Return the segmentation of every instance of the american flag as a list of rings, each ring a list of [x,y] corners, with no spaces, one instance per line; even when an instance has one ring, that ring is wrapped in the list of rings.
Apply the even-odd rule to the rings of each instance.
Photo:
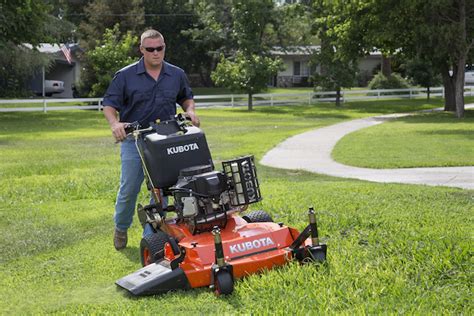
[[[61,44],[61,49],[65,57],[69,64],[72,64],[72,58],[71,51],[68,47],[67,44]]]

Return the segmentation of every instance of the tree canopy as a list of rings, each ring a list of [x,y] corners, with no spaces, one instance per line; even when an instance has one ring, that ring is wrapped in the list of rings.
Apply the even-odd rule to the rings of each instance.
[[[446,94],[445,103],[445,109],[455,111],[458,117],[462,117],[464,110],[463,88],[464,82],[464,68],[472,53],[472,47],[474,43],[474,0],[437,0],[433,1],[413,0],[382,0],[378,1],[364,0],[349,3],[341,0],[320,0],[324,5],[332,8],[334,13],[334,19],[339,22],[329,25],[328,34],[333,34],[337,39],[337,45],[342,53],[352,57],[355,53],[363,55],[377,48],[387,55],[392,54],[402,54],[408,59],[419,58],[431,60],[433,64],[442,76]]]

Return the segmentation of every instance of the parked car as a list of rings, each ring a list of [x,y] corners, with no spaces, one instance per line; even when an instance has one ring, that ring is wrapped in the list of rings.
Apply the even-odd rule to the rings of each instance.
[[[45,96],[49,97],[53,95],[51,94],[55,94],[64,92],[64,83],[63,81],[53,80],[45,80]],[[40,87],[40,91],[36,90],[35,93],[40,96],[42,95],[42,90]]]
[[[474,70],[470,70],[472,71],[466,71],[465,74],[465,83],[468,84],[474,84]]]

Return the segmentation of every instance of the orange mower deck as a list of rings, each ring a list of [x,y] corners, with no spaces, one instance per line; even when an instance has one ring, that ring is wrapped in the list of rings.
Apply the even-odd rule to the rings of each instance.
[[[239,216],[230,214],[226,226],[219,234],[223,253],[222,268],[230,272],[233,280],[268,269],[283,265],[294,258],[301,259],[308,256],[308,249],[315,247],[326,254],[326,245],[311,246],[312,242],[311,238],[307,238],[311,232],[308,228],[302,233],[295,229],[284,225],[271,222],[261,223],[249,223]],[[176,236],[184,236],[179,241],[180,254],[175,255],[165,248],[165,259],[151,264],[117,281],[116,284],[125,289],[134,295],[149,295],[163,293],[173,290],[215,286],[216,280],[216,274],[219,270],[215,237],[212,232],[208,232],[192,235],[184,225],[171,223],[166,226],[169,234]],[[296,241],[301,245],[295,245]]]

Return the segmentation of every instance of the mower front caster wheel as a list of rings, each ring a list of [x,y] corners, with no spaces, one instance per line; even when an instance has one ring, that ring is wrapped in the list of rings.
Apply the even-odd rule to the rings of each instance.
[[[143,237],[140,243],[140,253],[142,266],[146,266],[164,258],[164,248],[166,243],[169,242],[169,235],[159,230],[157,232],[147,235]]]
[[[326,254],[327,250],[326,245],[321,245],[317,246],[314,246],[310,247],[307,249],[308,253],[308,259],[316,263],[322,263],[326,261]]]
[[[234,288],[234,282],[231,273],[227,271],[223,270],[216,272],[215,279],[214,283],[215,282],[214,286],[215,292],[218,295],[227,295],[232,293]]]

